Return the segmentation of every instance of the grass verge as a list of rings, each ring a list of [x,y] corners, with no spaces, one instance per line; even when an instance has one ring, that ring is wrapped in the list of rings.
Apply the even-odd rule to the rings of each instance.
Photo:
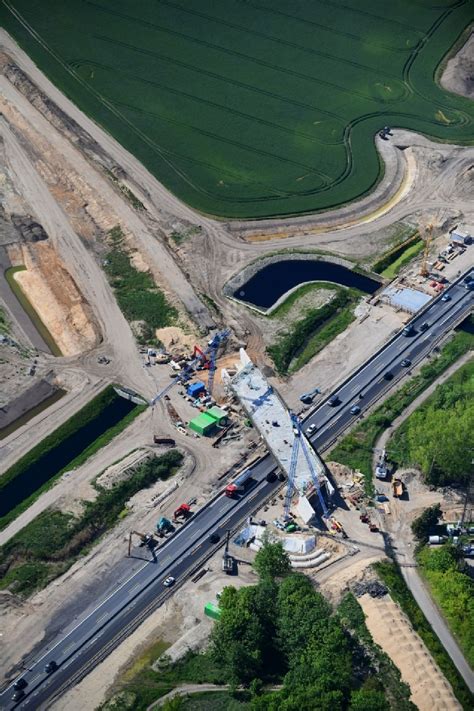
[[[387,561],[374,563],[375,570],[389,589],[390,593],[408,617],[414,629],[420,636],[444,675],[451,685],[454,693],[459,702],[466,711],[472,710],[473,702],[473,697],[464,681],[458,672],[454,664],[426,619],[407,586],[397,565]]]
[[[106,711],[114,709],[115,700],[125,696],[130,704],[127,708],[133,709],[133,711],[146,711],[149,705],[183,683],[193,683],[197,684],[206,683],[223,684],[227,682],[223,673],[217,666],[208,652],[200,653],[188,652],[181,660],[174,664],[167,664],[165,655],[159,671],[154,671],[150,664],[162,654],[160,643],[156,649],[152,648],[145,653],[132,668],[132,672],[125,672],[125,684],[121,684],[121,691],[108,702],[99,707],[99,711]],[[137,666],[139,671],[133,671]]]
[[[449,367],[463,355],[474,347],[474,335],[460,331],[443,348],[438,356],[421,368],[420,373],[401,386],[394,394],[389,397],[355,429],[340,442],[331,452],[331,459],[345,465],[358,470],[364,475],[366,493],[371,497],[374,493],[374,487],[372,473],[372,465],[373,449],[378,438],[405,409],[433,382]]]
[[[10,325],[9,320],[8,320],[4,310],[0,306],[0,334],[1,334],[5,335],[9,333],[10,329]]]
[[[44,456],[50,454],[67,440],[100,416],[103,411],[113,403],[119,397],[115,392],[112,386],[108,386],[84,407],[27,453],[3,474],[0,479],[0,496],[7,485],[18,477],[24,476],[31,467],[38,464]],[[63,472],[79,466],[121,432],[144,410],[146,406],[136,406],[117,423],[104,431],[97,437],[76,456],[72,458],[29,496],[0,518],[0,531],[21,513],[27,509],[43,492],[50,488]]]
[[[421,547],[417,555],[417,559],[420,566],[419,570],[429,589],[432,597],[437,603],[453,634],[456,638],[470,666],[474,668],[474,583],[469,574],[469,570],[463,560],[459,551],[453,546],[448,544],[441,547],[432,548],[428,546]]]
[[[397,276],[402,267],[409,263],[419,254],[424,250],[424,243],[418,240],[406,247],[401,255],[389,266],[380,273],[385,278],[392,279]]]
[[[63,355],[58,345],[24,292],[14,276],[18,271],[27,271],[25,266],[9,267],[5,272],[5,278],[15,296],[30,319],[38,332],[50,350],[53,355],[59,357]]]
[[[276,342],[267,348],[267,352],[271,357],[279,374],[284,375],[294,372],[307,363],[318,352],[346,328],[354,318],[353,313],[354,306],[361,293],[356,290],[336,288],[337,294],[329,303],[319,308],[308,309],[304,317],[295,322],[291,330],[284,332]],[[291,296],[281,307],[284,314],[290,308],[294,300],[287,306],[288,300],[300,296],[300,290]]]
[[[138,271],[132,264],[129,254],[124,246],[124,237],[120,227],[116,226],[109,231],[108,236],[112,249],[107,253],[104,268],[110,284],[114,290],[120,309],[133,328],[138,341],[142,343],[156,343],[155,330],[170,325],[176,321],[178,314],[177,310],[169,303],[164,294],[156,285],[150,272]]]
[[[410,227],[406,227],[400,231],[396,239],[396,244],[383,254],[379,258],[372,266],[372,271],[381,274],[393,266],[404,254],[410,247],[419,242],[423,245],[423,243],[417,229]]]
[[[316,292],[320,290],[327,290],[336,291],[338,287],[335,283],[325,282],[314,283],[304,284],[288,295],[286,299],[275,308],[271,312],[267,314],[267,317],[273,319],[280,319],[288,313],[294,304],[309,293]]]
[[[388,447],[391,453],[391,459],[399,466],[414,466],[424,474],[426,482],[435,486],[467,485],[472,471],[472,453],[474,449],[474,434],[472,426],[474,419],[474,360],[471,360],[458,369],[453,375],[436,389],[401,425],[392,435]]]
[[[12,592],[25,596],[44,586],[67,570],[80,555],[85,555],[104,533],[111,529],[119,519],[127,501],[138,492],[150,486],[160,479],[164,480],[171,476],[181,464],[182,456],[177,450],[172,450],[159,457],[150,459],[136,466],[131,476],[109,489],[105,489],[95,484],[98,494],[94,501],[84,501],[81,515],[77,517],[60,511],[44,511],[8,541],[0,550],[0,588],[9,588]]]

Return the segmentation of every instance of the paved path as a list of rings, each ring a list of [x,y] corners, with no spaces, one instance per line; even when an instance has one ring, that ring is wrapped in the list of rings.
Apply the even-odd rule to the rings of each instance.
[[[206,692],[222,692],[229,689],[229,685],[201,684],[182,684],[171,691],[147,707],[147,711],[152,711],[152,710],[160,707],[165,701],[169,700],[178,695],[185,695]],[[282,685],[277,685],[275,686],[266,688],[265,691],[277,691],[281,689]]]

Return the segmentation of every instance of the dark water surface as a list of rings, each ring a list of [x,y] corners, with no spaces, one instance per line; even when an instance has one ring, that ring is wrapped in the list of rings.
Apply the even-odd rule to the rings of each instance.
[[[132,410],[137,406],[133,403],[117,395],[112,402],[99,412],[97,416],[43,455],[30,466],[3,487],[0,491],[0,517],[8,513],[19,504],[34,493],[40,487],[57,474],[107,430],[117,424]]]
[[[238,289],[234,292],[233,296],[262,309],[268,309],[282,296],[291,289],[306,282],[319,281],[325,281],[359,289],[365,293],[372,294],[380,287],[380,283],[368,277],[355,272],[341,265],[317,260],[284,260],[266,265]]]

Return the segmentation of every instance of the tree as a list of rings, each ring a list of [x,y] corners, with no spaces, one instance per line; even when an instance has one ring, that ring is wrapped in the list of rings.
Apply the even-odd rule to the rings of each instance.
[[[390,707],[383,692],[371,690],[356,690],[358,691],[353,691],[351,696],[350,711],[389,711]]]
[[[427,543],[430,533],[436,526],[442,515],[440,504],[436,504],[424,510],[420,516],[412,522],[411,527],[413,533],[416,539],[421,543]]]
[[[314,635],[317,635],[322,628],[323,624],[330,616],[331,608],[321,594],[314,590],[312,583],[307,577],[301,574],[291,574],[280,583],[278,591],[278,610],[277,631],[279,646],[289,660],[293,656],[298,656]]]
[[[232,587],[225,588],[220,599],[221,617],[214,627],[212,634],[212,654],[214,658],[224,670],[229,682],[249,684],[254,677],[265,677],[271,668],[271,663],[275,631],[272,619],[274,615],[274,606],[271,599],[274,594],[272,581],[260,585],[245,587],[238,590]]]
[[[261,579],[270,579],[281,578],[289,574],[291,570],[290,560],[281,543],[271,543],[265,540],[263,547],[257,552],[254,563],[254,567]]]

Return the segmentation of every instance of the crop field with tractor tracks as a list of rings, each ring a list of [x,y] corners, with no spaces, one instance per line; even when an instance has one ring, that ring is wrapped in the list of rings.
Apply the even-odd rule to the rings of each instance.
[[[1,24],[18,41],[44,72],[79,106],[141,160],[166,187],[198,210],[213,215],[232,218],[290,215],[336,207],[371,191],[384,170],[375,147],[375,135],[385,126],[408,128],[449,143],[473,143],[473,104],[469,99],[444,91],[437,82],[446,55],[464,40],[473,17],[471,0],[404,0],[382,4],[376,0],[219,0],[143,0],[139,3],[127,0],[1,0],[0,11]]]

